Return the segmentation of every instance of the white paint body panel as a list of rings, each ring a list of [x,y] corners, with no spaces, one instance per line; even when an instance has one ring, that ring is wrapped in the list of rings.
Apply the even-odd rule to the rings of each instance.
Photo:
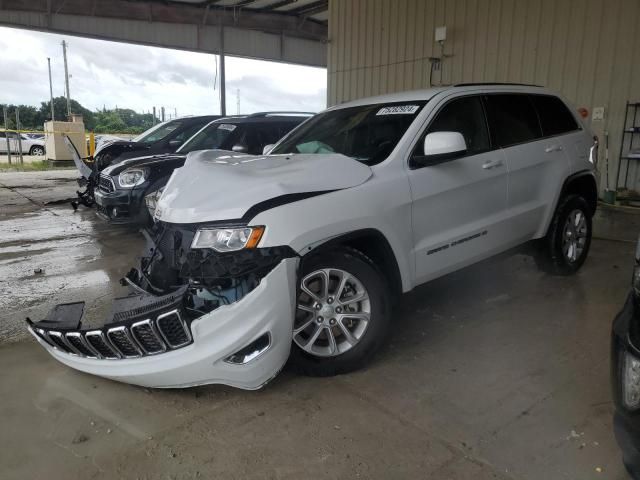
[[[183,167],[174,171],[158,203],[157,219],[171,223],[190,223],[239,219],[255,204],[289,194],[313,192],[348,188],[365,182],[372,175],[371,168],[340,154],[314,155],[310,154],[259,156],[234,154],[220,150],[206,150],[190,153]]]
[[[193,343],[186,347],[157,355],[131,359],[110,360],[85,358],[68,354],[50,346],[34,334],[39,343],[56,359],[74,369],[119,381],[148,387],[173,388],[219,383],[245,389],[257,389],[270,380],[284,366],[290,351],[295,303],[297,259],[287,259],[282,262],[261,281],[260,285],[241,300],[233,304],[221,307],[193,321],[191,325]],[[271,333],[271,346],[267,351],[245,365],[237,365],[224,362],[225,358],[246,346],[267,332]]]

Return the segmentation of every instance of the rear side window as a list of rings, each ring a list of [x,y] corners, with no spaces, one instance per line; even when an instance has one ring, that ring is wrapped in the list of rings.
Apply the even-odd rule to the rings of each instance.
[[[543,136],[552,136],[574,131],[579,129],[577,122],[562,100],[556,97],[548,95],[531,95],[530,98],[538,114],[542,129]]]
[[[542,134],[536,111],[528,96],[523,94],[496,94],[487,96],[487,110],[490,129],[494,145],[505,147],[541,138]]]

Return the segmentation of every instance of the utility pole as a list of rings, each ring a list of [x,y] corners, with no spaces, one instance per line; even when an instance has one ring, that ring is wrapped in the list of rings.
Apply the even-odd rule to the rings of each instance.
[[[156,108],[157,107],[153,106],[153,112],[152,125],[155,126],[156,124]]]
[[[164,122],[165,122],[165,108],[163,105],[161,108],[161,121]]]
[[[21,139],[20,126],[19,109],[16,105],[15,113],[16,117],[16,137],[18,149],[19,154],[20,164],[23,164],[23,155]]]
[[[177,118],[177,107],[174,107],[174,118]]]
[[[237,103],[237,113],[239,116],[240,112],[240,88],[236,89]]]
[[[49,82],[50,86],[50,95],[51,117],[51,121],[55,121],[54,110],[54,101],[52,85],[51,65],[50,61],[50,57],[47,57],[48,65]]]
[[[65,76],[66,94],[67,106],[67,110],[68,120],[70,120],[71,114],[70,94],[69,89],[69,79],[67,59],[67,44],[63,39],[62,43],[63,51],[64,66]]]
[[[220,62],[220,107],[222,116],[226,116],[226,84],[225,61],[225,57],[224,53],[219,54]]]
[[[8,129],[8,111],[6,106],[3,107],[4,119],[5,135],[6,139],[7,149],[8,160],[8,164],[11,165],[11,154],[10,141]]]

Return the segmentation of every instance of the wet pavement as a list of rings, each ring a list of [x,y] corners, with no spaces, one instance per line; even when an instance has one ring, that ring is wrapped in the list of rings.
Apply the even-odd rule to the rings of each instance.
[[[90,302],[92,314],[97,317],[114,296],[123,293],[117,282],[134,261],[143,244],[140,233],[106,225],[87,210],[75,212],[67,205],[43,206],[41,202],[74,195],[73,171],[0,175],[0,364],[0,477],[4,479],[43,478],[178,478],[422,478],[445,479],[626,479],[611,430],[612,407],[609,386],[609,328],[627,293],[640,216],[615,210],[601,210],[595,221],[595,234],[590,257],[576,277],[551,277],[539,272],[531,258],[520,254],[505,256],[466,269],[420,287],[405,297],[395,313],[394,330],[389,344],[365,371],[333,378],[311,379],[284,372],[262,391],[249,392],[218,386],[169,391],[150,390],[117,383],[82,374],[62,366],[25,335],[22,319],[28,315],[38,319],[55,303],[84,299]]]

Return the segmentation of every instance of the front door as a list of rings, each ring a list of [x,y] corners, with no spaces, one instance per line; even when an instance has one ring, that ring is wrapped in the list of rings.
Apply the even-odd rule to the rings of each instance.
[[[464,96],[448,101],[441,107],[420,138],[413,155],[422,155],[424,138],[429,132],[452,131],[462,133],[468,149],[465,154],[437,165],[421,167],[413,166],[408,173],[413,200],[412,217],[416,266],[416,283],[422,283],[491,255],[504,249],[503,240],[508,223],[506,219],[507,209],[507,165],[502,149],[492,149],[483,103],[481,96]]]

